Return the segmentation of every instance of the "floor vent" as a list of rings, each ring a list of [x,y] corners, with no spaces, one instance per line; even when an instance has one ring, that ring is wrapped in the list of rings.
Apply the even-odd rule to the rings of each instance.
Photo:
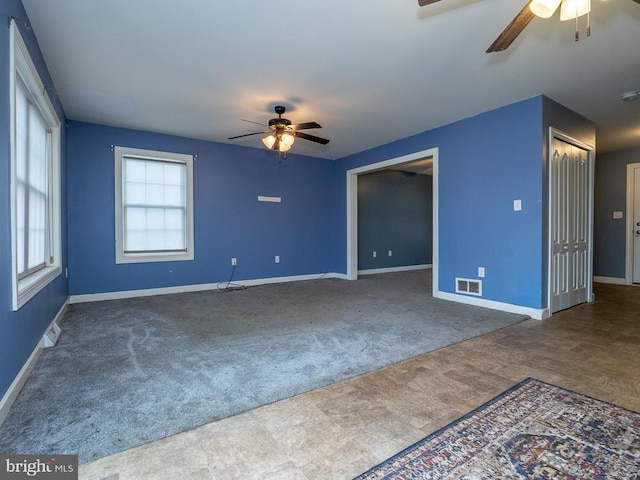
[[[59,336],[61,332],[61,328],[54,322],[45,333],[43,337],[44,343],[45,348],[52,347],[56,344]]]
[[[456,278],[456,293],[462,293],[471,295],[482,296],[482,281],[480,280],[460,278]]]

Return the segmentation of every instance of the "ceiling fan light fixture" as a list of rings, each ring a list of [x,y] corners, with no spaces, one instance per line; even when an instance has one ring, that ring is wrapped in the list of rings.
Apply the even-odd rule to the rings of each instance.
[[[530,10],[537,16],[543,18],[548,18],[552,16],[559,6],[562,0],[532,0],[529,6]]]
[[[295,140],[295,136],[289,133],[284,133],[281,138],[281,142],[289,147],[291,147]]]
[[[275,143],[276,139],[277,138],[273,135],[269,135],[261,139],[263,143],[268,149],[272,149]]]
[[[563,0],[562,2],[560,14],[560,20],[563,21],[575,19],[586,14],[590,12],[591,8],[591,4],[590,0]]]

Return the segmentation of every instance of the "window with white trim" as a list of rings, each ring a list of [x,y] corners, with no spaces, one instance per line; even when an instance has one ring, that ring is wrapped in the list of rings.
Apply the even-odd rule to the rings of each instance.
[[[193,156],[187,155],[122,147],[115,147],[116,223],[116,263],[128,263],[193,260],[193,203],[192,184]]]
[[[53,281],[61,272],[60,175],[60,121],[30,56],[14,20],[10,24],[10,73],[11,171],[11,208],[12,288],[13,309],[17,310]]]

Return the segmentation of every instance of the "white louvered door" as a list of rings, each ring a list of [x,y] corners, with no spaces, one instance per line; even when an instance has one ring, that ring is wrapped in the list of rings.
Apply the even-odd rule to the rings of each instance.
[[[551,288],[550,308],[552,313],[588,301],[590,284],[589,252],[590,226],[589,189],[590,183],[589,152],[584,149],[554,137],[550,166],[550,186],[551,268],[550,276]]]
[[[632,248],[633,252],[632,269],[632,283],[636,284],[640,284],[640,166],[631,169],[633,173],[632,202],[633,213],[629,212],[628,215],[632,215],[633,227],[633,239]]]

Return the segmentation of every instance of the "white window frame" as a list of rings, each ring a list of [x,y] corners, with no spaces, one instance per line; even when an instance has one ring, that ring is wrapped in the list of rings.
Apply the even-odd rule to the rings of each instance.
[[[193,156],[189,155],[116,146],[114,150],[115,170],[115,236],[116,264],[179,261],[188,261],[194,259],[193,208]],[[124,248],[124,216],[123,193],[123,170],[124,158],[133,158],[145,160],[152,160],[185,164],[187,173],[186,184],[186,252],[147,252],[125,253]]]
[[[11,245],[12,267],[12,304],[14,312],[19,309],[62,273],[61,260],[61,190],[60,147],[60,121],[20,33],[15,21],[12,19],[10,23],[10,119],[11,185],[10,189],[11,203]],[[49,156],[47,160],[48,190],[47,213],[48,217],[47,228],[48,239],[46,243],[48,260],[45,267],[26,275],[22,278],[18,279],[17,242],[17,197],[16,106],[16,91],[20,79],[26,87],[30,100],[39,110],[49,129]]]

